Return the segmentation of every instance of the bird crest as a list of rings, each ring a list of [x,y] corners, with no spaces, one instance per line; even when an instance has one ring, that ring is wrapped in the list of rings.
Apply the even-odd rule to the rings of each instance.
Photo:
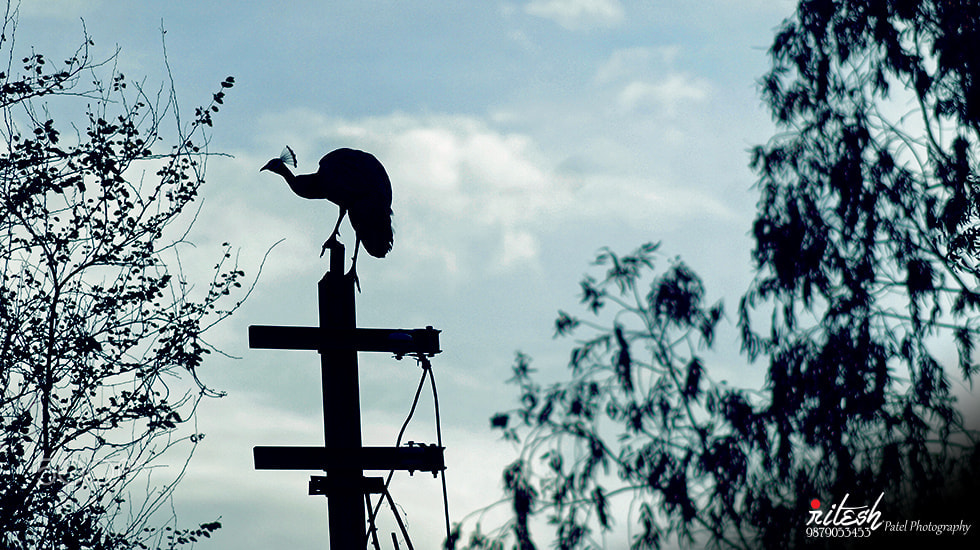
[[[280,155],[280,160],[282,160],[284,164],[293,166],[295,168],[297,165],[296,156],[292,149],[287,145],[284,149]]]

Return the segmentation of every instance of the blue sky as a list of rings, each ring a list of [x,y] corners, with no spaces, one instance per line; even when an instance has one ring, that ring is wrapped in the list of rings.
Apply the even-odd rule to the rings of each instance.
[[[206,274],[223,241],[234,243],[245,272],[253,276],[265,252],[279,240],[246,307],[212,334],[214,343],[240,360],[213,357],[201,375],[229,396],[202,406],[197,429],[206,434],[175,497],[179,515],[188,525],[222,516],[223,527],[208,548],[270,547],[324,548],[327,510],[322,498],[305,495],[309,472],[253,471],[251,446],[322,444],[318,360],[313,352],[247,350],[246,327],[251,324],[316,324],[315,284],[327,266],[318,251],[336,216],[336,206],[295,198],[278,177],[257,170],[288,143],[297,153],[300,172],[313,171],[321,154],[342,146],[371,151],[385,164],[394,186],[395,248],[385,260],[361,256],[357,322],[364,327],[435,327],[441,329],[443,353],[434,360],[442,405],[453,520],[497,499],[501,469],[515,454],[489,430],[488,416],[514,404],[514,392],[504,385],[515,350],[525,350],[545,376],[560,376],[571,343],[551,340],[553,315],[560,308],[575,310],[579,278],[600,246],[627,252],[644,242],[661,240],[667,256],[680,255],[702,275],[712,298],[725,299],[731,311],[751,277],[749,229],[756,202],[747,149],[766,140],[773,130],[756,92],[755,81],[764,71],[772,31],[794,6],[786,0],[695,0],[684,2],[599,0],[457,1],[215,1],[29,0],[22,3],[18,41],[54,59],[72,53],[84,27],[96,43],[96,57],[108,56],[119,46],[119,70],[154,87],[165,78],[160,28],[165,26],[167,55],[183,110],[208,101],[225,75],[236,77],[212,133],[211,150],[232,155],[210,159],[204,201],[186,266]],[[391,445],[408,410],[419,372],[412,362],[361,354],[361,400],[365,444]],[[435,548],[442,535],[441,497],[437,483],[420,475],[399,477],[393,495],[403,505],[417,548]],[[760,379],[759,367],[745,367],[730,320],[718,341],[721,351],[709,364],[716,378]],[[433,441],[430,406],[424,402],[407,439]]]

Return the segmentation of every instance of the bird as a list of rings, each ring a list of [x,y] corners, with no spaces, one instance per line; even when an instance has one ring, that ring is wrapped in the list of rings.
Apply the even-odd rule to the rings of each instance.
[[[318,169],[315,173],[294,175],[288,166],[297,167],[296,155],[290,147],[286,146],[281,155],[268,161],[259,171],[268,170],[283,177],[290,188],[296,195],[308,199],[326,199],[339,206],[339,215],[333,230],[321,249],[321,258],[327,248],[339,235],[339,227],[347,214],[355,233],[356,243],[349,274],[360,289],[355,270],[358,252],[362,243],[368,253],[377,258],[384,258],[393,248],[392,209],[392,190],[390,180],[381,162],[373,155],[363,151],[347,148],[342,148],[329,152],[320,159]]]

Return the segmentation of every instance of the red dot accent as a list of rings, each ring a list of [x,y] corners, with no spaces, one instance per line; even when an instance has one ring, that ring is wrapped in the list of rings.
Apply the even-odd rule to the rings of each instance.
[[[810,504],[811,506],[811,508],[816,509],[820,508],[820,501],[817,499],[813,499]]]

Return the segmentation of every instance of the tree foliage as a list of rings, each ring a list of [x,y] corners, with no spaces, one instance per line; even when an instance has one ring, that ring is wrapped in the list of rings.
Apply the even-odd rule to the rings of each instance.
[[[730,547],[799,547],[806,542],[805,525],[811,499],[871,503],[883,493],[881,508],[894,519],[977,520],[976,508],[965,495],[978,488],[980,453],[976,428],[958,405],[956,391],[970,399],[977,368],[974,356],[980,322],[980,219],[977,163],[980,121],[980,4],[965,0],[802,0],[777,32],[770,53],[772,68],[759,83],[780,133],[751,153],[760,196],[753,232],[756,276],[739,303],[737,322],[746,358],[767,367],[766,385],[757,393],[711,383],[710,366],[698,356],[698,346],[710,345],[716,310],[705,307],[698,277],[676,264],[657,277],[646,294],[639,293],[635,270],[650,267],[642,252],[620,259],[606,251],[600,257],[613,266],[603,281],[585,278],[582,301],[595,313],[612,304],[617,311],[610,322],[588,327],[598,332],[573,350],[570,379],[546,388],[537,387],[524,356],[514,369],[523,407],[492,422],[523,446],[505,487],[511,499],[531,500],[526,516],[514,509],[512,537],[523,538],[529,516],[548,511],[560,549],[599,545],[587,537],[608,527],[611,495],[629,495],[631,541],[637,549],[657,547],[673,534],[683,542]],[[490,537],[477,533],[470,547],[504,546],[506,532]],[[560,312],[559,334],[582,328],[583,320]],[[639,329],[628,328],[623,316],[642,318]]]
[[[759,511],[774,507],[785,513],[801,509],[809,495],[859,495],[867,501],[884,490],[891,508],[914,516],[944,498],[947,480],[957,478],[959,466],[977,461],[977,433],[965,425],[952,390],[957,379],[971,388],[977,369],[973,356],[978,326],[977,140],[980,136],[980,98],[974,76],[980,67],[980,8],[973,2],[944,1],[801,2],[795,17],[782,25],[771,49],[773,68],[762,80],[763,95],[783,133],[753,152],[752,165],[760,175],[760,208],[754,226],[758,275],[739,308],[743,345],[750,358],[767,357],[769,403],[757,413],[775,428],[776,461],[770,472],[785,485],[799,479],[796,499],[760,490],[754,501]]]
[[[197,371],[210,348],[202,337],[208,328],[238,307],[227,301],[243,276],[226,249],[202,289],[183,276],[178,255],[188,226],[180,227],[181,213],[193,202],[204,179],[208,127],[234,80],[229,77],[189,123],[181,121],[172,90],[148,91],[116,71],[112,58],[98,63],[90,57],[91,40],[87,36],[74,54],[60,63],[33,51],[22,55],[13,43],[17,21],[8,6],[0,39],[1,58],[11,60],[0,72],[0,260],[3,278],[0,305],[0,546],[12,549],[174,547],[209,535],[221,525],[213,521],[195,528],[178,530],[171,524],[154,527],[150,518],[166,501],[182,470],[169,470],[165,484],[156,486],[147,478],[161,454],[181,443],[188,453],[204,434],[180,434],[177,427],[191,419],[200,397],[214,393],[198,380]],[[173,137],[165,138],[164,122],[174,122]],[[67,114],[57,122],[53,113]]]
[[[513,520],[489,537],[477,532],[469,541],[470,548],[499,547],[511,535],[522,550],[534,548],[529,523],[533,515],[547,509],[547,520],[555,526],[557,548],[602,547],[601,536],[613,527],[617,517],[635,518],[640,525],[632,537],[633,548],[657,548],[674,536],[692,541],[698,531],[709,530],[722,541],[731,535],[711,521],[713,516],[734,516],[749,472],[749,459],[742,436],[757,437],[761,434],[741,434],[749,397],[743,392],[711,379],[700,353],[710,347],[723,312],[721,303],[709,303],[702,283],[687,265],[676,259],[654,277],[658,245],[645,244],[627,256],[603,249],[594,262],[606,268],[603,278],[588,276],[582,281],[582,299],[587,318],[560,312],[556,321],[556,336],[584,335],[569,355],[570,380],[540,385],[526,355],[518,354],[511,381],[519,386],[521,408],[494,416],[491,423],[509,439],[523,443],[521,455],[504,473],[505,489],[513,506]],[[732,420],[722,427],[719,421]]]

